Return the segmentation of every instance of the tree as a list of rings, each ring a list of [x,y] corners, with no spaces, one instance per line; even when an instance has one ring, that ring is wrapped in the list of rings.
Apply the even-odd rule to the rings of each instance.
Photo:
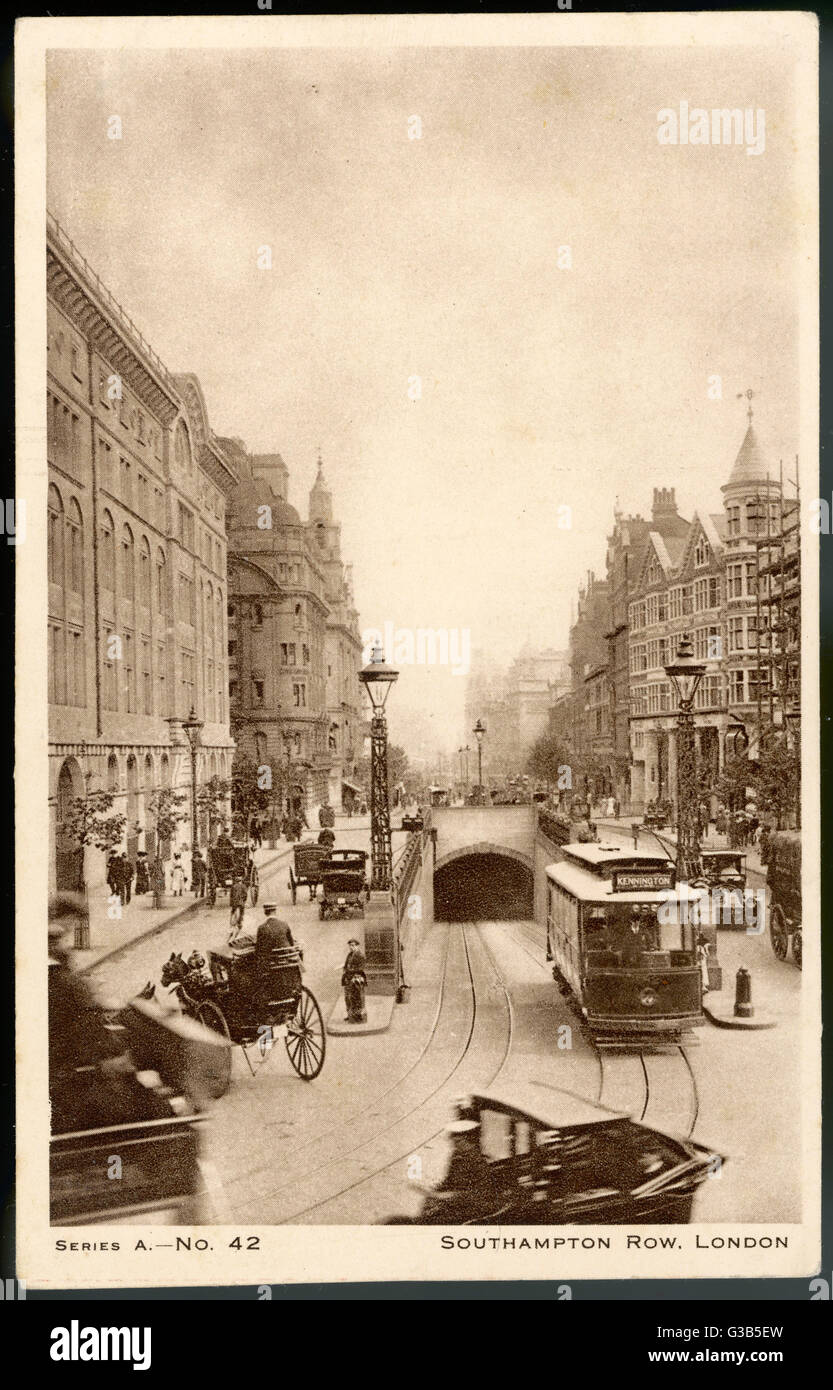
[[[155,827],[156,860],[152,868],[153,898],[155,908],[161,907],[164,888],[164,874],[160,852],[161,841],[171,839],[175,834],[176,826],[186,818],[186,812],[179,809],[187,800],[186,793],[164,786],[154,791],[148,799],[147,808]]]
[[[214,827],[225,825],[227,806],[232,787],[231,781],[214,775],[199,788],[197,794],[197,807],[200,814],[207,815],[209,844],[213,842]]]
[[[527,758],[526,769],[530,776],[546,783],[549,790],[555,786],[562,790],[570,790],[573,782],[573,771],[565,744],[559,736],[551,732],[545,732],[536,741]],[[566,777],[565,769],[569,769],[570,777]]]
[[[112,791],[90,791],[85,797],[73,798],[61,826],[64,835],[82,847],[92,845],[105,852],[114,849],[121,841],[127,821],[126,815],[112,811],[115,795]]]
[[[800,797],[800,757],[797,749],[788,747],[784,737],[763,741],[752,779],[757,809],[775,817],[777,830],[783,828],[783,824],[798,808]]]

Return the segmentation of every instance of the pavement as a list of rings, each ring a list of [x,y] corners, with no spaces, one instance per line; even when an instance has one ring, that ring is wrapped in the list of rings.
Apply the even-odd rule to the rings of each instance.
[[[116,955],[144,937],[158,934],[171,925],[206,906],[204,900],[195,898],[189,889],[180,897],[167,893],[162,908],[154,909],[152,893],[132,897],[131,902],[121,909],[121,916],[111,916],[119,905],[111,905],[105,886],[89,902],[90,949],[73,951],[74,968],[80,973],[86,973],[108,958]],[[261,879],[280,864],[292,860],[293,843],[279,842],[274,848],[261,848],[253,855]],[[348,817],[344,815],[336,817],[336,828],[362,830],[369,828],[369,817]],[[306,834],[318,835],[310,829]]]

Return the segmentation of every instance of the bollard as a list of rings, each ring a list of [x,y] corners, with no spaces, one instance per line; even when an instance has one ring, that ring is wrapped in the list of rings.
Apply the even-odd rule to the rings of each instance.
[[[639,823],[631,823],[631,831],[633,839],[633,844],[634,850],[638,848],[639,831],[640,829]]]
[[[751,974],[745,967],[740,967],[736,974],[736,989],[734,1011],[734,1016],[741,1018],[751,1018],[754,1014],[754,1009],[751,1000]]]

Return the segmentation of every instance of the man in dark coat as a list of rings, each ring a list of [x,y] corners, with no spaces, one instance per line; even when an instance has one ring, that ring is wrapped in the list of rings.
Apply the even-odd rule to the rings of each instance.
[[[132,862],[125,851],[121,856],[118,867],[119,885],[119,892],[123,905],[130,904],[132,886],[135,870]]]
[[[289,924],[275,916],[277,908],[275,903],[264,903],[264,919],[258,926],[255,939],[255,964],[259,974],[271,963],[271,952],[276,949],[296,946]]]
[[[206,872],[206,865],[201,853],[197,848],[192,855],[192,887],[195,897],[201,898],[205,895]]]
[[[111,896],[119,894],[119,881],[120,875],[117,867],[120,861],[120,855],[114,851],[108,856],[107,867],[107,883]]]
[[[348,943],[348,954],[344,964],[341,982],[344,990],[347,1013],[345,1020],[352,1023],[362,1023],[368,1021],[365,1005],[365,993],[367,982],[366,961],[357,938],[351,938]]]

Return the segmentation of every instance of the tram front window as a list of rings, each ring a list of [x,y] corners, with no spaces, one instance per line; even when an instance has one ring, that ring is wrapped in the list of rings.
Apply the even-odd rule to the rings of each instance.
[[[585,921],[585,944],[588,951],[618,952],[621,957],[635,962],[646,953],[670,954],[669,965],[682,965],[687,963],[679,958],[681,951],[691,955],[693,962],[695,949],[693,927],[688,923],[662,921],[658,914],[658,905],[654,903],[630,903],[592,908]]]

